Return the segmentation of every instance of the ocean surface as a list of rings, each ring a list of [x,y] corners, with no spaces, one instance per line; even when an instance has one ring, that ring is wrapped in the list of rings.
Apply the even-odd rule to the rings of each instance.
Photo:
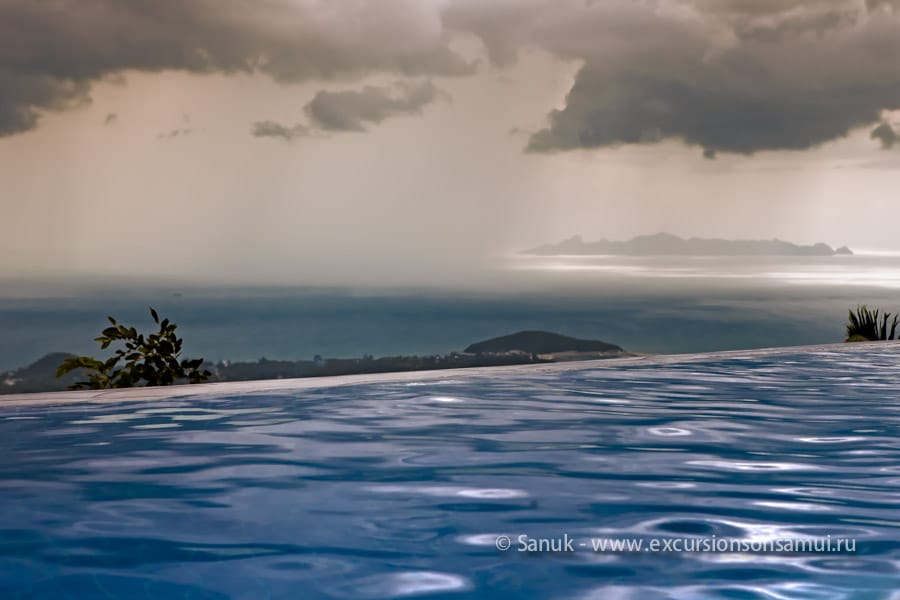
[[[900,588],[900,344],[854,344],[826,348],[734,355],[444,373],[439,377],[338,386],[250,393],[231,392],[115,403],[0,407],[0,598],[44,600],[206,600],[431,598],[458,599],[592,599],[891,600]],[[611,541],[632,543],[631,549],[610,549]]]
[[[110,314],[125,322],[149,329],[148,304],[179,324],[188,355],[214,360],[300,360],[315,356],[348,357],[444,353],[463,350],[470,343],[529,328],[613,342],[631,351],[645,353],[679,353],[841,342],[848,309],[865,303],[894,311],[900,310],[900,256],[864,255],[846,257],[802,258],[736,258],[518,257],[509,261],[505,269],[473,281],[470,286],[389,289],[293,286],[245,287],[211,287],[188,282],[163,283],[104,281],[92,283],[0,280],[0,370],[22,367],[53,351],[97,355],[96,337]]]

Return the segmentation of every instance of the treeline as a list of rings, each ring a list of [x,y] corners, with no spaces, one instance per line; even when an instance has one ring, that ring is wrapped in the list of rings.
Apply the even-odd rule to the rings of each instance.
[[[544,363],[551,362],[529,354],[512,352],[500,354],[475,354],[451,353],[446,355],[375,357],[367,355],[360,358],[340,358],[290,361],[261,359],[257,361],[236,362],[224,361],[216,363],[205,362],[199,367],[211,373],[208,381],[248,381],[252,380],[301,378],[356,374],[370,374],[403,371],[437,370],[454,368],[495,366]],[[75,357],[70,354],[55,353],[46,356],[28,367],[0,374],[0,394],[27,393],[58,391],[72,388],[81,377],[78,373],[69,373],[60,378],[56,378],[56,368],[64,361]]]
[[[367,356],[360,358],[337,358],[300,361],[281,361],[262,359],[255,362],[222,362],[206,366],[212,373],[211,381],[239,381],[263,379],[297,378],[354,374],[367,374],[406,371],[412,371],[543,363],[551,362],[531,354],[510,352],[491,354],[473,354],[453,353],[442,355],[377,357]]]

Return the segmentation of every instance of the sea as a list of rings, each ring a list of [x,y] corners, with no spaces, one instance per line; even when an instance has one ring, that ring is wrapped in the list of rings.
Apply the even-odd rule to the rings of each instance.
[[[297,360],[324,357],[389,356],[457,352],[474,342],[522,330],[545,330],[582,338],[603,340],[640,354],[674,354],[842,342],[848,310],[862,304],[895,312],[900,310],[900,255],[873,252],[851,256],[817,257],[513,257],[488,277],[473,277],[471,285],[326,286],[300,281],[251,286],[199,283],[188,281],[97,279],[79,283],[64,279],[21,278],[0,280],[0,371],[26,366],[50,352],[99,353],[95,338],[110,315],[139,328],[150,328],[149,305],[178,324],[189,356],[215,361]]]

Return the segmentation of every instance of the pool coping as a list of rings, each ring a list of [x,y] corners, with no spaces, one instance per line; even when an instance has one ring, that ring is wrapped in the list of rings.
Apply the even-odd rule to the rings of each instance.
[[[875,349],[900,350],[900,341],[887,342],[866,342],[850,344],[842,343],[666,355],[643,355],[620,358],[562,362],[556,363],[497,366],[316,377],[225,382],[159,387],[104,390],[86,390],[0,395],[0,410],[6,408],[33,407],[80,403],[107,403],[204,396],[252,394],[290,390],[304,390],[343,386],[384,383],[401,383],[450,379],[504,376],[525,373],[531,375],[563,372],[575,370],[606,369],[635,365],[646,366],[736,358],[755,359],[782,355],[830,352],[852,353]]]

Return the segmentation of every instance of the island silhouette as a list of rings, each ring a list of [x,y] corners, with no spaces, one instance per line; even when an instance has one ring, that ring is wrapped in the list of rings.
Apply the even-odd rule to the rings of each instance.
[[[766,240],[732,240],[713,238],[684,238],[668,233],[656,233],[658,234],[638,236],[626,241],[614,241],[603,239],[587,243],[579,234],[555,244],[546,244],[524,251],[523,254],[546,256],[571,255],[667,256],[819,256],[852,255],[852,251],[845,246],[835,249],[826,244],[800,245],[778,239]]]

